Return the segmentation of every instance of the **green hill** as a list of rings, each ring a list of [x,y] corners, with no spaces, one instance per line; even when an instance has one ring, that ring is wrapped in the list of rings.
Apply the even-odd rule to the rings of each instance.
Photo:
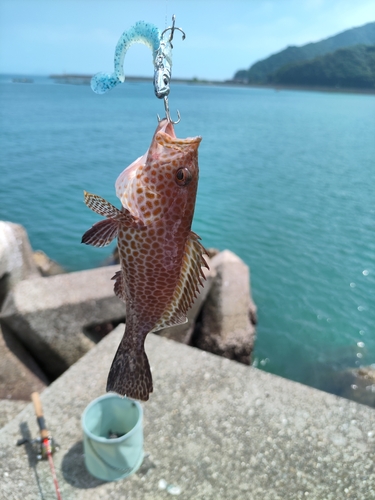
[[[245,83],[267,83],[270,75],[278,70],[283,66],[292,63],[310,60],[315,58],[335,51],[339,49],[354,46],[359,44],[370,45],[375,44],[375,21],[360,27],[350,29],[336,35],[315,43],[310,43],[299,47],[295,46],[290,46],[280,52],[274,54],[263,60],[259,61],[254,64],[247,70],[240,70],[235,73],[234,80],[241,81]]]
[[[282,84],[305,85],[330,86],[344,88],[370,88],[375,89],[375,45],[358,45],[338,50],[335,52],[306,61],[284,65],[274,73],[268,76],[268,81],[273,83]]]

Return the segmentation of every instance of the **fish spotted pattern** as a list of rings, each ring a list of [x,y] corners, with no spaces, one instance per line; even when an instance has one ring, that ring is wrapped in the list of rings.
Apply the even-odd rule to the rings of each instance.
[[[201,137],[182,139],[176,138],[172,123],[163,119],[158,125],[149,150],[125,170],[116,181],[116,193],[122,204],[121,211],[100,197],[85,192],[85,204],[106,219],[95,224],[81,238],[84,243],[100,247],[108,244],[117,236],[121,268],[114,276],[114,291],[126,304],[126,325],[125,332],[112,364],[108,378],[107,389],[136,399],[147,400],[153,389],[152,379],[148,360],[144,350],[144,342],[148,333],[186,322],[186,314],[194,300],[205,277],[201,267],[208,267],[203,257],[205,251],[196,234],[190,230],[194,212],[198,178],[198,148]]]

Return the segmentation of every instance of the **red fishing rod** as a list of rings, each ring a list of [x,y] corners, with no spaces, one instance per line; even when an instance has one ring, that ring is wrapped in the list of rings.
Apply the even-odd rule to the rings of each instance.
[[[41,446],[41,456],[48,459],[51,471],[56,492],[57,499],[62,500],[62,499],[57,479],[56,472],[53,461],[52,455],[54,448],[53,440],[51,435],[49,431],[46,426],[41,403],[40,397],[38,392],[34,392],[30,395],[33,403],[38,425],[40,430]]]

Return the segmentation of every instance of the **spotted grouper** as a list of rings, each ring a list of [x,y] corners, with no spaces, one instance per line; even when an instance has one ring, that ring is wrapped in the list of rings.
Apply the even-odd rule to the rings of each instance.
[[[193,302],[205,277],[201,267],[208,267],[203,256],[206,252],[200,242],[200,238],[191,230],[198,182],[198,148],[202,137],[178,139],[175,134],[173,124],[165,119],[159,122],[148,151],[123,171],[116,181],[116,193],[122,204],[121,211],[100,197],[86,192],[84,196],[86,204],[91,210],[107,218],[93,225],[83,236],[82,242],[99,247],[107,245],[117,236],[121,268],[115,275],[114,293],[126,303],[126,325],[125,332],[112,363],[107,382],[107,390],[133,398],[146,401],[153,390],[153,384],[148,359],[144,349],[145,339],[148,333],[187,322],[186,314]]]

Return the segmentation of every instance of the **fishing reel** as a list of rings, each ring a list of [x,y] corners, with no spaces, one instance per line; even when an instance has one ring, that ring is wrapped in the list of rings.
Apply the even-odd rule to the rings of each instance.
[[[15,445],[20,446],[27,444],[31,445],[35,453],[36,458],[39,460],[48,460],[48,455],[54,453],[59,450],[59,446],[52,437],[53,436],[49,436],[43,439],[40,437],[34,439],[24,438],[19,439]]]

